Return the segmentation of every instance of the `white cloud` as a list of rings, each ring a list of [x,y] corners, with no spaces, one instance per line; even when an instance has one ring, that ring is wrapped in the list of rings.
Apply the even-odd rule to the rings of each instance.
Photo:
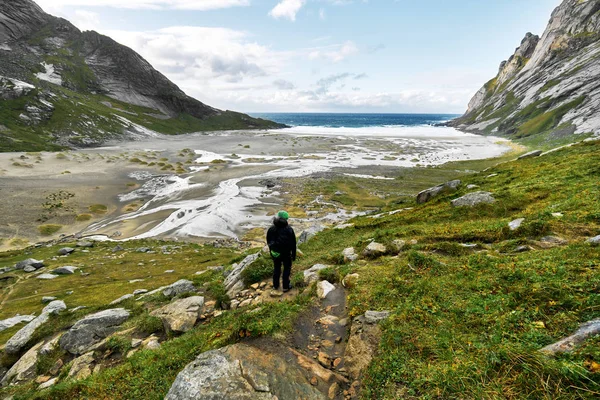
[[[250,0],[35,0],[45,11],[57,10],[66,7],[108,7],[138,9],[173,9],[196,10],[205,10],[225,8],[250,5]]]
[[[282,90],[291,90],[295,89],[295,85],[291,82],[283,79],[278,79],[273,82],[273,84],[277,89]]]
[[[325,48],[317,49],[309,52],[308,57],[313,60],[318,59],[328,59],[333,62],[336,63],[340,62],[349,57],[355,55],[359,53],[359,49],[353,41],[347,41],[340,45],[329,46]]]
[[[325,20],[326,18],[326,12],[324,8],[320,8],[319,11],[319,17],[321,20]]]
[[[100,24],[99,15],[93,12],[82,10],[75,10],[74,16],[70,21],[82,31],[91,30],[95,30],[99,28]]]
[[[275,6],[269,13],[270,16],[277,19],[284,18],[294,21],[296,20],[296,15],[305,4],[307,0],[283,0]]]

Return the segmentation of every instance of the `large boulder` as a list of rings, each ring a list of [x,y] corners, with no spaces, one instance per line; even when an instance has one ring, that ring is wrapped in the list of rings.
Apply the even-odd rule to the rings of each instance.
[[[32,267],[36,269],[38,269],[44,267],[44,261],[42,260],[38,260],[31,258],[19,262],[15,265],[15,269],[19,270],[23,270],[27,267]]]
[[[76,250],[73,248],[69,247],[65,247],[58,250],[58,255],[59,255],[63,256],[68,255],[74,252]]]
[[[204,305],[204,297],[199,296],[195,296],[174,301],[174,302],[152,312],[150,315],[161,318],[166,331],[171,332],[183,333],[192,329],[195,325],[203,311]]]
[[[10,384],[15,384],[33,380],[36,376],[36,369],[38,358],[38,352],[44,343],[40,342],[24,354],[9,370],[5,375],[0,382],[0,386],[6,386]]]
[[[244,270],[253,263],[261,256],[260,252],[247,256],[243,261],[238,264],[234,264],[232,270],[227,277],[224,282],[225,289],[227,290],[227,295],[231,298],[233,298],[244,289],[244,283],[241,275]]]
[[[50,315],[56,315],[61,311],[67,309],[66,304],[62,301],[58,300],[50,303],[42,310],[41,314],[30,322],[9,339],[5,346],[5,352],[9,354],[17,354],[22,351],[33,336],[36,330],[48,321]]]
[[[317,294],[320,299],[326,299],[329,294],[335,290],[335,286],[329,282],[327,281],[322,281],[317,284]]]
[[[89,352],[75,359],[72,364],[70,371],[69,369],[68,377],[77,380],[84,379],[92,375],[93,369],[93,365],[95,361],[93,352]]]
[[[297,244],[300,245],[307,242],[308,241],[318,233],[324,230],[326,228],[322,225],[318,224],[314,225],[307,229],[302,232],[299,237],[298,240]]]
[[[91,347],[110,335],[117,331],[120,325],[128,319],[130,315],[129,311],[122,308],[116,308],[102,311],[88,316],[74,324],[73,327],[62,336],[59,343],[61,348],[74,355],[78,355],[86,353]]]
[[[195,292],[197,291],[197,289],[192,282],[188,280],[182,279],[170,285],[163,290],[163,295],[170,298],[186,293]]]
[[[457,207],[473,207],[480,204],[492,204],[496,201],[492,194],[488,192],[479,191],[479,192],[470,193],[466,195],[451,201],[452,206]]]
[[[256,347],[244,344],[236,344],[201,354],[180,372],[164,400],[194,400],[198,399],[259,400],[290,399],[321,400],[328,397],[310,384],[307,373],[284,355],[291,355],[288,349],[283,356],[273,352],[267,352]]]
[[[441,194],[444,193],[452,192],[456,191],[461,184],[461,180],[452,180],[454,181],[447,182],[443,184],[430,188],[423,191],[418,194],[416,200],[418,204],[422,204],[427,202],[431,200]]]
[[[72,266],[64,266],[55,269],[51,272],[54,274],[61,275],[68,275],[76,273],[74,272],[79,268]]]

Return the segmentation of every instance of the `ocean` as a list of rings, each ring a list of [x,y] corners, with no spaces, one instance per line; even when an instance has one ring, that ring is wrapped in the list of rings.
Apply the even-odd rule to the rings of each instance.
[[[358,128],[381,127],[405,127],[430,126],[448,121],[459,116],[454,114],[363,114],[337,113],[256,113],[251,115],[254,117],[266,119],[294,127],[313,127],[336,128]]]

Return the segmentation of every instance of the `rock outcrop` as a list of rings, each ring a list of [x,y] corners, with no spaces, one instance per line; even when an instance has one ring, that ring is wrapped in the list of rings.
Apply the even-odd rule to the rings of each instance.
[[[130,312],[122,308],[116,309],[111,309],[99,312],[88,316],[74,324],[72,328],[61,337],[59,342],[61,348],[74,355],[78,355],[86,353],[91,347],[115,332],[121,324],[129,318]]]
[[[36,367],[38,359],[38,352],[44,343],[42,342],[34,346],[21,357],[9,370],[0,382],[1,387],[10,384],[16,384],[31,380],[36,377]]]
[[[490,204],[495,203],[495,199],[490,192],[475,192],[474,193],[470,193],[466,195],[456,199],[451,202],[454,207],[472,207],[476,206],[480,204]]]
[[[416,200],[418,204],[423,204],[444,193],[452,192],[456,191],[462,182],[459,180],[454,180],[425,190],[420,192],[417,196]]]
[[[46,323],[50,317],[50,315],[56,315],[67,308],[63,301],[57,300],[50,303],[42,310],[41,314],[30,322],[9,339],[5,346],[5,352],[9,354],[17,354],[23,350],[33,336],[36,330]]]
[[[194,296],[175,301],[157,310],[153,311],[150,315],[161,318],[166,331],[169,332],[183,333],[192,329],[198,320],[203,311],[204,303],[204,297],[198,296]]]
[[[244,289],[244,283],[242,277],[242,272],[253,263],[261,256],[260,252],[248,256],[238,264],[234,264],[232,267],[232,270],[226,278],[224,282],[225,289],[227,290],[227,295],[231,298],[233,298]]]
[[[600,67],[598,60],[600,53],[600,0],[565,0],[553,12],[548,26],[541,38],[529,32],[509,60],[502,62],[497,76],[482,87],[471,100],[465,115],[450,123],[454,126],[471,132],[504,134],[517,138],[546,133],[556,137],[589,132],[600,134],[600,89],[597,83],[600,79]]]

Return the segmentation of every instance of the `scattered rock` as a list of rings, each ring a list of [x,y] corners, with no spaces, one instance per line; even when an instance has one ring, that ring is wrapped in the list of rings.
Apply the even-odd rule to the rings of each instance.
[[[124,248],[120,245],[116,245],[118,246],[115,246],[112,250],[113,253],[118,253],[116,252],[124,251]]]
[[[78,268],[73,266],[64,266],[53,270],[52,272],[55,274],[61,275],[65,275],[74,274],[74,272],[78,270]]]
[[[94,243],[89,241],[79,241],[78,243],[77,241],[76,247],[87,248],[92,248],[94,245]]]
[[[560,246],[569,244],[568,243],[568,241],[562,238],[555,236],[545,236],[540,239],[540,242],[552,245]]]
[[[518,160],[529,158],[537,157],[541,155],[542,155],[543,151],[541,150],[535,150],[522,155],[519,158],[518,156]]]
[[[48,321],[50,315],[56,315],[61,311],[66,309],[66,304],[62,301],[53,301],[42,310],[41,314],[30,322],[9,339],[5,346],[4,351],[8,354],[17,354],[22,351],[33,336],[36,330]]]
[[[76,380],[84,379],[91,375],[93,370],[94,356],[94,352],[89,352],[75,359],[67,376]]]
[[[27,266],[22,270],[27,273],[35,272],[36,270],[37,269],[32,266]]]
[[[170,298],[186,293],[196,292],[197,288],[192,284],[194,283],[188,280],[182,279],[166,287],[163,291],[163,295]]]
[[[244,270],[249,266],[255,262],[260,256],[260,252],[253,254],[248,256],[242,261],[238,264],[234,264],[232,270],[229,275],[225,278],[224,284],[227,294],[231,298],[233,298],[244,289],[244,283],[241,275]]]
[[[317,224],[303,231],[300,235],[298,239],[297,244],[298,246],[308,241],[318,233],[324,230],[325,228],[323,225]]]
[[[454,200],[450,203],[455,207],[473,207],[480,204],[490,204],[495,203],[495,200],[491,193],[487,192],[477,192],[471,193]]]
[[[41,390],[49,388],[57,383],[59,378],[53,378],[42,384],[38,387],[38,390]]]
[[[92,346],[115,332],[121,324],[129,318],[130,314],[128,311],[122,308],[116,308],[102,311],[88,316],[74,324],[72,328],[63,335],[60,340],[60,347],[65,350],[74,355],[84,354]]]
[[[351,247],[343,250],[342,255],[344,259],[344,262],[352,262],[357,260],[358,259],[358,255],[355,253],[355,249]]]
[[[166,331],[171,332],[183,333],[192,329],[195,325],[203,311],[204,301],[204,297],[198,296],[194,296],[175,301],[157,310],[153,311],[150,315],[161,318]]]
[[[336,382],[334,382],[330,387],[328,391],[328,397],[330,400],[334,400],[338,394],[340,390],[340,387],[338,383]]]
[[[327,353],[323,352],[319,352],[317,356],[317,359],[320,364],[324,367],[327,368],[331,368],[332,364],[332,360],[330,356]]]
[[[134,297],[134,294],[126,294],[115,300],[110,303],[110,305],[115,305],[120,303],[126,300],[130,299]]]
[[[422,204],[428,202],[442,193],[446,193],[456,191],[461,184],[461,180],[454,180],[425,190],[419,193],[416,200],[418,204]]]
[[[51,374],[49,375],[56,375],[64,365],[64,361],[63,363],[62,359],[58,359],[50,369],[48,372]]]
[[[75,249],[69,247],[65,247],[58,250],[58,255],[59,255],[63,256],[72,254],[75,250]]]
[[[309,269],[304,271],[304,279],[305,283],[311,283],[319,280],[318,272],[321,270],[328,268],[328,266],[321,264],[317,264],[315,265]]]
[[[395,253],[399,253],[403,251],[405,249],[406,245],[407,244],[405,240],[397,239],[396,239],[391,242],[391,245]]]
[[[15,269],[20,270],[24,269],[26,267],[32,267],[36,269],[36,270],[41,268],[44,267],[44,261],[38,260],[32,258],[22,261],[18,262],[15,266]]]
[[[44,296],[43,298],[42,296],[41,302],[44,304],[46,304],[56,300],[56,297]]]
[[[556,218],[560,218],[564,217],[564,214],[557,212],[556,213],[552,213],[551,215]]]
[[[517,230],[522,224],[525,220],[524,218],[520,218],[512,221],[508,224],[510,230],[513,231]]]
[[[44,343],[40,342],[24,354],[7,372],[0,382],[0,386],[6,386],[10,384],[16,384],[32,380],[36,377],[36,369],[38,358],[38,351]]]
[[[342,285],[346,288],[351,288],[355,287],[358,283],[359,278],[359,274],[355,273],[354,274],[350,274],[346,275],[342,281]]]
[[[161,346],[157,338],[151,339],[153,340],[148,341],[144,347],[149,350],[156,350],[160,349]]]
[[[375,324],[380,322],[390,317],[390,312],[388,311],[383,311],[379,312],[375,311],[367,311],[364,316],[366,324]]]
[[[381,256],[385,254],[387,251],[386,247],[382,244],[376,242],[372,242],[364,249],[363,254],[363,256],[369,258],[376,258]]]
[[[329,282],[325,280],[326,281],[322,281],[317,284],[317,294],[320,299],[325,299],[331,292],[335,290],[335,286]]]
[[[37,276],[36,279],[45,280],[51,280],[59,277],[58,276],[58,275],[51,274],[47,273],[45,273]]]
[[[496,173],[492,173],[494,174],[491,174],[485,177],[489,179],[490,178],[492,178],[498,176],[498,174]]]
[[[59,340],[62,335],[62,333],[60,333],[56,335],[50,340],[43,345],[39,352],[40,354],[45,355],[49,354],[55,350],[57,348]]]
[[[471,190],[474,189],[478,188],[481,186],[474,184],[469,184],[468,186],[467,184],[467,189]]]
[[[135,296],[143,294],[148,293],[148,290],[144,289],[138,289],[134,291],[133,294]]]
[[[523,245],[516,247],[514,251],[515,253],[519,253],[526,252],[531,250],[531,247],[530,247],[526,245]]]
[[[544,348],[540,350],[546,354],[553,355],[572,352],[575,348],[583,343],[587,340],[600,334],[600,319],[596,319],[583,324],[574,334]]]
[[[141,253],[147,253],[151,251],[151,248],[147,247],[141,247],[137,249],[136,252]]]
[[[600,235],[595,237],[594,237],[587,240],[587,244],[588,243],[595,246],[600,245]]]
[[[334,229],[339,230],[341,230],[354,227],[354,224],[348,223],[344,224],[340,224],[334,227]]]

